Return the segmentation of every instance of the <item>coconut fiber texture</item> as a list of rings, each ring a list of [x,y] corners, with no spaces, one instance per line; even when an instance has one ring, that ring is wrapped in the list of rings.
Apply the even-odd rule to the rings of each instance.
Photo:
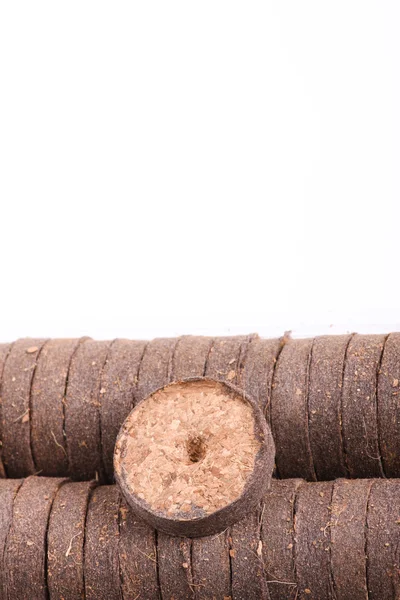
[[[168,536],[153,530],[136,518],[122,499],[116,486],[96,486],[86,483],[74,483],[54,478],[31,477],[25,480],[0,481],[0,600],[46,599],[116,598],[120,599],[173,600],[245,600],[341,599],[397,600],[400,592],[399,563],[400,482],[393,480],[368,480],[307,483],[300,480],[276,481],[255,511],[229,529],[214,536],[193,539]]]
[[[80,480],[95,478],[101,483],[113,483],[113,450],[118,431],[132,408],[162,386],[187,378],[205,376],[236,385],[258,404],[271,427],[276,446],[276,476],[282,478],[302,478],[313,482],[341,478],[400,477],[400,333],[387,335],[324,336],[311,339],[291,339],[287,335],[274,339],[261,339],[255,335],[210,338],[193,336],[156,339],[150,342],[123,340],[112,341],[23,339],[11,344],[0,344],[0,477],[23,477],[37,473]]]

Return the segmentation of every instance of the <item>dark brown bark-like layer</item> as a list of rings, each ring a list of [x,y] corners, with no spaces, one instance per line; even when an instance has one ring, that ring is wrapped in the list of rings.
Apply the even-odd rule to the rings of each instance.
[[[120,600],[121,595],[118,552],[119,532],[118,522],[120,502],[120,495],[117,486],[102,486],[94,490],[89,501],[86,523],[86,531],[84,547],[84,562],[85,600]]]
[[[195,598],[195,588],[193,582],[191,555],[191,548],[192,540],[187,538],[182,538],[170,536],[159,532],[157,536],[157,546],[158,568],[161,596],[163,600],[190,600]]]
[[[383,477],[383,472],[378,439],[377,410],[376,392],[377,388],[377,376],[386,335],[355,335],[351,340],[348,348],[345,365],[342,404],[343,439],[347,466],[351,477]]]
[[[230,559],[229,553],[230,549],[229,536],[229,529],[216,535],[200,538],[192,539],[192,574],[196,600],[219,600],[225,598],[231,598],[232,593]]]
[[[175,349],[173,359],[172,366],[171,381],[177,381],[194,377],[200,377],[204,375],[208,355],[213,342],[213,338],[201,336],[184,336],[178,339]]]
[[[262,509],[261,538],[265,577],[267,582],[271,600],[295,600],[297,592],[297,585],[294,558],[294,506],[297,489],[302,482],[299,478],[279,481],[272,480],[271,488],[264,497]]]
[[[142,520],[138,519],[123,499],[120,508],[120,515],[119,528],[120,532],[119,547],[119,559],[122,597],[126,600],[133,600],[137,598],[144,598],[148,600],[159,600],[160,596],[157,573],[157,562],[156,533]]]
[[[149,395],[158,389],[168,384],[171,378],[172,359],[177,339],[173,338],[156,338],[147,344],[139,369],[138,380],[136,395],[136,403],[140,402]]]
[[[75,479],[80,480],[103,479],[103,474],[100,427],[100,389],[102,372],[109,348],[110,342],[94,341],[89,339],[81,343],[73,357],[70,367],[65,404],[65,427],[67,451],[71,476]]]
[[[261,510],[257,509],[241,521],[235,524],[231,530],[231,548],[230,552],[232,575],[232,596],[233,600],[246,600],[250,598],[262,600],[269,600],[270,596],[264,574],[262,554],[262,542],[260,533],[261,527]]]
[[[366,538],[366,529],[367,506],[372,480],[347,480],[343,479],[335,481],[332,498],[331,537],[331,560],[333,581],[336,594],[336,600],[366,600],[368,596],[367,589],[366,556],[365,552]]]
[[[249,345],[244,365],[241,384],[246,393],[258,403],[269,424],[271,423],[270,408],[272,384],[272,379],[277,358],[283,346],[283,339],[267,339],[257,338]]]
[[[68,472],[68,464],[64,430],[64,404],[66,385],[70,361],[79,341],[66,339],[59,340],[54,339],[48,341],[40,353],[32,383],[31,394],[31,434],[32,450],[36,469],[44,475],[53,476],[65,476]]]
[[[346,470],[343,449],[341,421],[341,405],[344,361],[348,344],[351,338],[348,334],[341,336],[324,336],[315,338],[310,366],[308,403],[309,411],[309,432],[311,449],[317,480],[328,480],[346,476]]]
[[[3,428],[2,405],[2,385],[4,365],[12,346],[11,344],[0,344],[0,478],[6,477],[6,474],[2,458],[3,435],[2,432]]]
[[[367,575],[369,600],[398,600],[400,596],[400,560],[399,545],[400,523],[400,481],[391,480],[373,482],[371,489],[367,515]]]
[[[186,385],[189,390],[194,383],[204,384],[204,389],[217,387],[219,393],[223,393],[241,402],[245,402],[251,407],[254,426],[254,436],[260,446],[255,458],[252,472],[248,476],[241,495],[228,504],[215,511],[200,517],[196,514],[191,518],[172,513],[167,515],[163,512],[154,508],[147,502],[136,494],[129,482],[129,471],[132,467],[126,450],[129,438],[132,434],[130,416],[128,416],[119,434],[116,444],[114,459],[115,476],[125,498],[135,513],[153,527],[171,535],[198,537],[202,537],[220,532],[243,518],[254,510],[269,487],[271,479],[274,463],[275,450],[271,432],[257,404],[236,387],[226,382],[217,382],[203,378],[189,380],[185,382],[176,382],[170,385],[182,391]]]
[[[22,483],[22,480],[2,480],[0,483],[0,600],[7,600],[6,578],[5,559],[6,542],[12,522],[14,499]]]
[[[317,483],[303,484],[298,488],[295,506],[295,563],[298,587],[298,598],[302,600],[306,599],[313,600],[330,600],[335,598],[331,569],[330,552],[331,502],[332,498],[333,482],[319,482]]]
[[[46,340],[42,339],[21,339],[14,343],[5,363],[3,372],[2,389],[2,432],[3,452],[2,457],[8,477],[19,477],[33,474],[36,470],[33,458],[31,444],[30,396],[32,380],[36,367],[39,354]]]
[[[25,597],[37,600],[48,600],[46,564],[46,542],[49,516],[53,500],[60,486],[64,480],[56,478],[29,477],[23,483],[15,497],[12,522],[7,541],[4,560],[4,569],[8,594],[6,600],[20,600]]]
[[[384,471],[387,477],[400,477],[400,359],[400,333],[391,333],[386,341],[384,349],[380,371],[378,375],[377,405],[378,407],[378,434],[380,441],[380,446]]]
[[[248,349],[249,344],[255,340],[256,336],[246,336],[220,337],[215,339],[209,353],[206,365],[205,376],[218,380],[231,383],[240,386],[241,380],[242,361],[244,362],[246,353]]]
[[[113,454],[116,438],[121,425],[135,404],[135,394],[138,378],[138,370],[146,344],[144,341],[134,341],[119,339],[112,342],[103,370],[100,389],[100,414],[102,454],[105,471],[105,480],[111,483],[114,479],[113,466]]]
[[[310,447],[308,421],[308,399],[309,365],[313,341],[312,339],[289,339],[282,349],[275,370],[272,392],[271,405],[271,426],[276,448],[276,462],[280,477],[285,478],[302,477],[308,480],[315,480],[315,474]]]
[[[50,515],[47,540],[47,580],[50,600],[81,600],[84,596],[84,573],[83,556],[86,516],[90,493],[94,485],[94,482],[80,482],[76,483],[65,483],[60,489],[54,501]]]

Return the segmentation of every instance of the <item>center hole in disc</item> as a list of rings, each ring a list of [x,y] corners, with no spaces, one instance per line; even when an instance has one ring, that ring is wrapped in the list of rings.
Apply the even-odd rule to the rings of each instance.
[[[186,447],[190,461],[194,463],[198,462],[203,459],[206,453],[206,447],[204,439],[198,435],[189,436],[186,442]]]

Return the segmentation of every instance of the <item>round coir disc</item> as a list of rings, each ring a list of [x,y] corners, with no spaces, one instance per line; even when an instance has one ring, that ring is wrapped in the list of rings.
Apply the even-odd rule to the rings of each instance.
[[[114,456],[115,477],[127,501],[133,510],[153,527],[172,535],[195,537],[213,534],[242,519],[254,509],[270,485],[274,462],[274,444],[270,430],[258,406],[240,390],[229,384],[204,378],[197,378],[170,384],[154,392],[132,410],[125,421],[118,435]]]

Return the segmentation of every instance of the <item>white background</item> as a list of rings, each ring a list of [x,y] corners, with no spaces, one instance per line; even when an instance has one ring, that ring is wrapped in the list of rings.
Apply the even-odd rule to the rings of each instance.
[[[0,340],[7,341],[22,336],[150,337],[188,333],[258,332],[266,336],[292,329],[296,335],[352,330],[377,332],[400,328],[399,225],[400,175],[400,2],[370,1],[200,2],[98,2],[2,2],[0,6]]]

